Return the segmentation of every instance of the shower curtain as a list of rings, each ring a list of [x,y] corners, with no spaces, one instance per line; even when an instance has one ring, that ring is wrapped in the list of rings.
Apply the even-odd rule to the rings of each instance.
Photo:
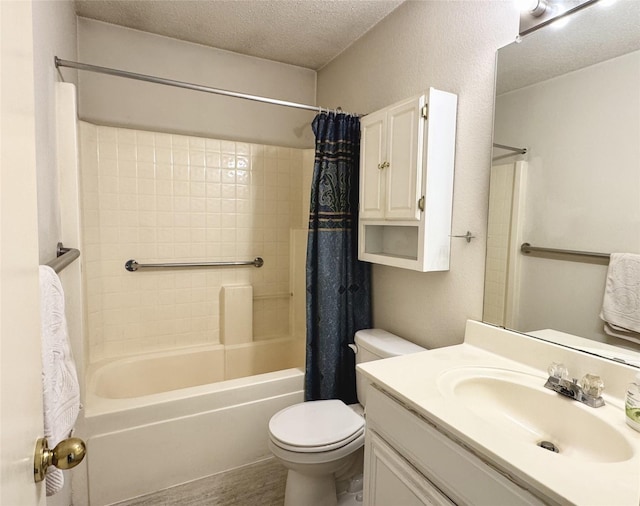
[[[312,125],[316,140],[314,169],[311,192],[310,215],[307,251],[306,278],[307,293],[306,312],[307,341],[306,354],[305,400],[340,399],[348,404],[357,402],[355,384],[355,357],[348,345],[353,342],[356,330],[371,328],[370,265],[357,260],[357,233],[358,219],[360,122],[357,117],[345,114],[321,113],[315,117]]]

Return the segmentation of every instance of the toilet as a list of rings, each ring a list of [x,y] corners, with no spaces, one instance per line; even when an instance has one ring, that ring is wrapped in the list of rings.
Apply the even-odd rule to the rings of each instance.
[[[356,372],[356,385],[359,404],[348,406],[339,400],[324,400],[304,402],[290,406],[276,413],[269,422],[269,447],[274,456],[288,469],[284,506],[334,506],[338,504],[336,482],[350,478],[362,471],[365,424],[362,414],[366,399],[367,380]],[[355,345],[350,345],[356,354],[356,364],[379,359],[419,352],[426,349],[381,329],[359,330],[355,335]]]

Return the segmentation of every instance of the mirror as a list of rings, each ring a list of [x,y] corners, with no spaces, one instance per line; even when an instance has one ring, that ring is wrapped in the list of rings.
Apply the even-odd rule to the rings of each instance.
[[[614,2],[602,0],[571,15],[566,27],[547,26],[498,51],[493,159],[491,181],[483,321],[640,366],[640,342],[610,336],[604,332],[604,323],[600,318],[610,252],[640,253],[640,30],[640,2],[625,0]],[[563,251],[521,253],[521,244]],[[496,144],[526,149],[526,155],[513,150],[497,148]],[[565,250],[606,254],[591,256],[564,253]]]

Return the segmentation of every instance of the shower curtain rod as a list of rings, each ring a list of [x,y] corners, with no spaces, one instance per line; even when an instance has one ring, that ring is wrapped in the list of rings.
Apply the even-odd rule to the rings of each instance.
[[[518,154],[526,154],[527,152],[527,148],[521,148],[495,143],[493,143],[493,147],[501,149],[513,151],[517,153]]]
[[[343,113],[349,115],[361,117],[363,114],[356,114],[345,112],[339,107],[334,110],[317,106],[310,105],[242,93],[195,84],[164,78],[104,67],[61,59],[55,56],[54,61],[56,68],[65,67],[115,76],[181,88],[260,102],[287,107],[315,111],[319,113],[326,112]]]

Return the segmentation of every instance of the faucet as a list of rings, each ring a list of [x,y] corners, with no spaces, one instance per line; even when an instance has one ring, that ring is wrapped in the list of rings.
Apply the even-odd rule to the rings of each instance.
[[[552,363],[548,369],[549,375],[544,387],[552,390],[562,395],[578,401],[595,408],[603,406],[605,403],[601,395],[604,385],[600,377],[592,374],[587,374],[579,381],[575,378],[570,381],[567,368],[562,364]]]

